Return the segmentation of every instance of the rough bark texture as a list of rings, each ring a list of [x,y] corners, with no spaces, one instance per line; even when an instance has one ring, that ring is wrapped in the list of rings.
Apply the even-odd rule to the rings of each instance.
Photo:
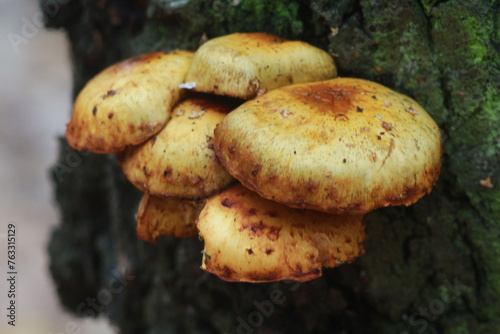
[[[180,48],[195,49],[203,33],[210,37],[238,31],[265,31],[293,39],[305,40],[330,52],[335,57],[341,76],[352,76],[374,80],[413,97],[435,118],[444,133],[444,161],[441,177],[433,193],[409,208],[399,207],[375,210],[366,217],[367,234],[366,255],[353,264],[325,271],[322,278],[306,283],[241,284],[224,282],[199,270],[202,243],[195,238],[179,240],[164,237],[155,246],[136,240],[134,216],[140,195],[123,177],[113,155],[86,155],[72,151],[62,139],[60,157],[53,170],[56,198],[61,210],[61,225],[54,231],[50,245],[51,269],[62,303],[78,315],[106,314],[124,333],[459,333],[500,333],[500,7],[496,1],[466,0],[443,1],[431,0],[339,0],[284,1],[233,0],[129,0],[72,1],[60,6],[57,15],[48,15],[48,26],[65,29],[72,43],[75,93],[97,72],[114,62],[139,53]],[[118,270],[125,276],[126,286],[117,293],[104,293]],[[478,181],[491,177],[493,188],[482,187]],[[86,302],[95,297],[100,303],[93,307]],[[42,8],[56,2],[41,0]],[[272,298],[281,291],[281,299]]]

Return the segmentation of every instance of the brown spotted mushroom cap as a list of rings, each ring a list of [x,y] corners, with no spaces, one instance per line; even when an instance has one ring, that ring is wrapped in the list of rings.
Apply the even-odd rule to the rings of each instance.
[[[272,89],[291,84],[331,79],[337,75],[333,59],[329,54],[304,42],[298,41],[289,41],[273,35],[262,33],[235,33],[210,40],[203,44],[197,51],[186,77],[186,83],[195,82],[195,91],[248,99]]]
[[[412,99],[373,82],[349,78],[338,78],[333,80],[289,86],[274,90],[245,103],[228,115],[215,131],[215,149],[222,163],[230,173],[244,185],[266,198],[294,207],[311,209],[340,214],[363,214],[376,208],[391,205],[410,205],[431,190],[439,176],[442,152],[440,131],[437,125],[421,106]]]
[[[334,267],[347,262],[351,262],[363,253],[362,243],[365,238],[362,216],[348,215],[332,215],[315,211],[294,209],[262,198],[255,193],[240,185],[236,185],[209,199],[200,214],[197,224],[200,235],[204,242],[202,269],[214,274],[227,281],[254,282],[268,282],[288,279],[300,281],[306,281],[322,276],[322,267]]]
[[[183,51],[174,51],[168,54],[159,52],[137,56],[121,62],[106,69],[90,80],[79,94],[75,102],[71,119],[66,129],[66,138],[70,146],[76,149],[98,153],[108,153],[122,150],[125,146],[139,144],[156,133],[164,127],[170,116],[171,109],[179,100],[181,90],[178,85],[183,81],[193,56],[193,52]]]
[[[235,103],[215,97],[203,96],[205,97],[190,98],[178,104],[172,112],[172,118],[160,132],[140,145],[127,147],[119,156],[119,162],[126,177],[139,189],[154,195],[173,196],[184,198],[200,198],[210,196],[224,187],[234,180],[221,165],[213,149],[213,135],[216,125],[235,107]]]
[[[198,233],[195,223],[204,204],[204,200],[189,200],[172,197],[159,197],[147,194],[144,194],[140,204],[138,212],[136,216],[137,226],[137,235],[139,239],[153,243],[161,236],[171,236],[179,238],[184,238],[194,236]]]

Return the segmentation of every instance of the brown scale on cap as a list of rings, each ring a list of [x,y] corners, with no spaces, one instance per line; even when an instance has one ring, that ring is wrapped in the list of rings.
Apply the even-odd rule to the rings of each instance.
[[[411,205],[421,197],[430,192],[438,178],[441,165],[441,134],[437,125],[417,102],[376,83],[359,79],[339,78],[333,80],[282,87],[245,103],[232,112],[215,130],[214,148],[222,163],[230,173],[244,185],[264,197],[292,207],[312,209],[339,214],[363,214],[377,208],[392,205]],[[286,109],[288,114],[286,118],[279,113]]]
[[[362,216],[349,215],[337,216],[315,211],[294,209],[262,198],[255,193],[240,185],[236,185],[213,197],[209,198],[197,221],[200,236],[204,241],[202,269],[212,273],[227,281],[256,282],[265,282],[289,279],[301,281],[311,280],[322,275],[322,267],[334,267],[342,263],[351,262],[363,253],[362,243],[365,238]]]
[[[289,92],[294,95],[296,100],[301,102],[317,110],[317,112],[332,113],[335,118],[344,117],[348,118],[347,113],[353,112],[353,106],[350,97],[355,91],[354,87],[341,85],[331,85],[326,82],[319,82],[306,85],[297,86]],[[325,105],[329,105],[329,108],[325,108]]]
[[[168,121],[172,107],[180,100],[181,90],[178,86],[183,81],[193,56],[193,52],[183,51],[174,51],[168,54],[157,52],[138,56],[121,62],[109,67],[98,74],[88,82],[79,94],[75,102],[71,119],[67,126],[66,138],[70,146],[78,150],[83,150],[98,153],[107,153],[120,151],[128,145],[135,145],[144,141],[162,129]]]

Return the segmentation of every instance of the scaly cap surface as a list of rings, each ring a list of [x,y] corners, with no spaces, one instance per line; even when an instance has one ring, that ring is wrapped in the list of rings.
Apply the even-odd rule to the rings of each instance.
[[[227,281],[254,282],[266,282],[290,279],[300,281],[306,281],[322,276],[322,267],[334,267],[346,262],[351,262],[363,253],[362,243],[365,238],[362,216],[348,215],[332,215],[315,211],[294,209],[262,198],[255,193],[240,185],[236,185],[209,199],[200,214],[197,224],[200,235],[204,242],[202,269],[214,274]]]
[[[123,171],[129,181],[141,190],[155,195],[188,198],[200,198],[210,196],[224,187],[234,180],[221,165],[213,149],[213,139],[215,126],[224,119],[227,113],[235,107],[234,103],[217,97],[204,96],[185,100],[177,105],[172,114],[172,118],[160,132],[141,145],[128,147],[119,156],[119,161]]]
[[[328,81],[295,85],[277,89],[245,103],[229,114],[215,131],[215,150],[226,169],[243,184],[266,198],[294,207],[311,209],[340,214],[363,214],[376,208],[391,205],[410,205],[431,191],[439,175],[442,151],[440,130],[432,119],[418,103],[406,96],[393,91],[379,84],[361,79],[338,78]]]
[[[66,138],[70,146],[76,149],[97,153],[107,153],[121,151],[125,146],[139,144],[162,129],[169,118],[172,107],[178,102],[181,92],[179,85],[184,79],[193,56],[193,52],[183,51],[174,51],[167,54],[160,52],[136,56],[111,66],[101,72],[88,82],[79,94],[75,102],[71,119],[67,126],[66,133]]]
[[[209,40],[197,50],[192,63],[186,76],[186,82],[195,82],[196,86],[192,90],[202,92],[247,99],[279,87],[296,83],[309,82],[330,79],[337,75],[335,64],[331,56],[322,50],[300,41],[289,41],[270,34],[260,33],[236,33]]]

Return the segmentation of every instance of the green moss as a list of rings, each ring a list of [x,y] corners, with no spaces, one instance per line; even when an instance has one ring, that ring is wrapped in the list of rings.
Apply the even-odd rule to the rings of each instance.
[[[500,306],[498,302],[500,294],[500,233],[497,227],[482,223],[481,219],[469,211],[461,213],[462,218],[466,224],[467,231],[467,235],[473,246],[474,251],[473,256],[476,263],[477,267],[481,268],[479,280],[480,280],[478,288],[481,299],[481,303],[474,310],[481,320],[492,320],[500,318]]]
[[[419,22],[409,22],[403,34],[399,48],[402,57],[395,75],[395,84],[399,87],[403,87],[411,93],[412,97],[416,99],[436,121],[440,125],[446,121],[448,114],[448,110],[444,105],[444,99],[443,92],[440,88],[440,72],[436,65],[435,60],[431,57],[432,51],[431,46],[427,39],[422,37],[427,37],[427,32],[424,26]]]
[[[427,14],[428,16],[433,9],[436,4],[439,3],[440,0],[421,0],[421,3],[423,7],[426,12],[426,16]]]
[[[398,226],[387,227],[379,216],[368,230],[373,241],[368,241],[367,253],[362,264],[373,276],[367,290],[371,301],[382,313],[395,316],[398,312],[383,303],[385,297],[391,300],[392,305],[404,310],[410,288],[388,290],[388,286],[409,286],[398,280],[406,275],[416,284],[422,277],[422,270],[432,267],[435,275],[450,277],[455,275],[472,289],[463,295],[463,303],[452,305],[459,309],[464,303],[476,312],[478,318],[489,323],[500,317],[500,183],[500,58],[491,41],[498,40],[498,14],[494,14],[487,2],[461,0],[445,2],[428,0],[421,2],[422,8],[408,3],[397,3],[397,10],[385,4],[362,0],[363,20],[353,20],[332,39],[332,50],[339,54],[341,70],[386,84],[415,98],[433,117],[442,128],[444,136],[445,159],[442,174],[447,186],[434,190],[448,197],[451,202],[468,200],[461,196],[466,195],[470,204],[459,207],[430,207],[425,210],[439,225],[431,225],[429,233],[419,239],[407,240],[404,247],[408,253],[404,259],[393,256],[390,266],[376,259],[389,257],[389,253],[398,247],[387,236],[399,230]],[[475,319],[468,319],[459,325],[449,324],[450,333],[475,332]],[[418,300],[422,305],[436,297],[436,291],[426,286],[419,294]],[[481,186],[479,182],[490,176],[494,189]],[[337,46],[351,41],[354,48],[346,52]],[[463,254],[463,258],[447,259],[445,253]],[[474,268],[482,268],[476,277],[466,273]],[[466,264],[467,257],[472,257],[474,263]],[[452,268],[460,262],[465,268]],[[409,226],[415,227],[413,222],[405,222]],[[450,245],[447,241],[455,232]],[[384,246],[379,245],[380,240],[384,240]],[[396,237],[401,238],[404,234],[399,233]],[[415,236],[415,230],[408,234]],[[429,256],[436,261],[428,261]],[[445,316],[443,322],[449,321]]]
[[[247,27],[255,26],[258,27],[267,26],[275,33],[279,35],[299,35],[302,31],[303,27],[302,23],[298,18],[298,11],[299,7],[298,3],[285,1],[241,1],[241,11],[245,12],[249,14],[246,18],[238,16],[238,18],[234,17],[233,19],[239,19],[244,18],[239,25],[240,29],[248,29]]]
[[[468,48],[466,55],[465,53],[466,58],[472,63],[483,63],[487,60],[490,60],[491,50],[488,45],[488,41],[490,33],[488,30],[491,26],[483,24],[486,21],[491,21],[493,15],[489,14],[479,17],[472,15],[464,15],[456,12],[456,17],[460,22],[461,26],[467,30],[469,43],[466,47]]]
[[[444,85],[448,92],[448,104],[454,113],[448,121],[446,149],[452,156],[452,170],[458,177],[458,181],[487,225],[495,229],[500,227],[500,178],[498,166],[500,165],[500,117],[499,66],[500,62],[497,51],[493,47],[490,41],[495,38],[495,17],[487,4],[472,7],[465,1],[460,1],[461,6],[448,4],[440,6],[433,11],[433,36],[440,61],[439,64],[444,75]],[[490,189],[481,186],[479,182],[489,176],[497,187]],[[491,273],[500,272],[500,263],[491,263]],[[477,242],[487,233],[492,231],[486,231],[477,238]],[[500,253],[500,244],[493,243],[492,246],[498,247]],[[498,287],[490,286],[495,292]],[[483,245],[478,245],[482,250]]]
[[[299,6],[298,2],[278,0],[265,1],[259,0],[248,0],[242,1],[238,4],[233,4],[233,1],[229,0],[224,1],[220,0],[207,1],[199,0],[191,1],[186,9],[180,12],[190,21],[190,29],[194,31],[198,30],[205,33],[210,37],[214,37],[234,32],[253,32],[257,31],[273,33],[285,37],[296,37],[303,32],[303,26],[302,22],[299,18]],[[200,11],[204,15],[199,15]]]
[[[246,0],[238,3],[231,0],[192,0],[177,8],[166,11],[164,2],[159,0],[152,0],[150,15],[152,19],[148,20],[141,34],[133,39],[128,49],[138,52],[149,52],[157,50],[186,49],[195,50],[204,34],[210,38],[236,32],[266,32],[275,34],[286,38],[299,39],[310,32],[305,31],[303,23],[300,18],[300,3],[280,0],[265,1],[257,0]]]
[[[366,9],[364,20],[365,28],[369,33],[371,39],[360,49],[370,57],[373,62],[372,66],[368,70],[368,78],[392,86],[397,90],[410,95],[414,98],[428,111],[438,124],[442,124],[447,120],[448,110],[444,105],[444,98],[441,83],[441,74],[433,56],[432,43],[428,29],[427,20],[421,8],[413,4],[402,5],[398,7],[387,6],[381,4],[375,9],[371,1],[362,1],[361,6]]]
[[[488,13],[488,8],[467,8],[468,4],[461,0],[462,5],[443,5],[436,8],[432,11],[432,19],[434,38],[445,42],[444,44],[436,43],[436,49],[441,56],[440,59],[450,59],[449,67],[462,68],[463,62],[474,63],[483,62],[489,58],[488,55],[492,53],[487,44],[491,35],[492,24],[485,24],[485,21],[492,21],[493,15]],[[450,34],[457,38],[445,38]]]
[[[498,66],[498,55],[491,45],[490,40],[493,36],[493,16],[488,6],[468,8],[468,3],[460,0],[461,5],[443,5],[433,10],[433,38],[436,52],[439,60],[438,64],[444,76],[443,84],[449,93],[448,104],[453,110],[454,119],[448,120],[452,150],[476,147],[481,145],[492,154],[491,147],[500,127],[498,121],[498,90],[493,82],[495,77],[495,61]]]
[[[449,141],[446,146],[448,151],[454,152],[452,169],[458,176],[459,181],[481,216],[485,218],[489,223],[500,224],[500,191],[498,187],[490,189],[478,185],[480,180],[490,176],[494,185],[499,183],[500,147],[498,138],[500,138],[500,93],[498,89],[500,73],[498,69],[499,61],[498,54],[493,48],[490,41],[494,34],[493,16],[486,9],[476,8],[475,15],[447,7],[442,7],[439,21],[444,30],[436,35],[440,53],[445,57],[442,66],[451,73],[446,78],[450,93],[449,102],[453,109],[455,117],[450,120],[449,135]],[[450,45],[450,40],[459,40],[463,46],[456,49],[459,54],[455,55],[455,66],[464,70],[454,71],[446,65],[450,50],[455,45]],[[450,38],[449,34],[455,35]]]
[[[132,40],[128,49],[132,50],[135,54],[139,54],[146,53],[168,49],[170,45],[168,35],[169,29],[165,25],[160,22],[156,21],[148,21],[145,26],[142,34]]]

